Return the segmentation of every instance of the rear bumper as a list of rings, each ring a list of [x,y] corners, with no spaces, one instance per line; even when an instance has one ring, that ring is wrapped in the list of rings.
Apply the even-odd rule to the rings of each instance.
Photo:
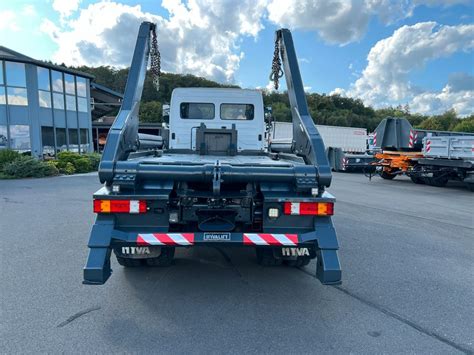
[[[159,246],[188,247],[196,245],[217,245],[263,247],[312,247],[316,248],[317,262],[316,277],[324,284],[341,284],[341,269],[337,253],[338,245],[335,230],[329,217],[319,218],[315,223],[315,230],[307,233],[299,234],[285,233],[205,233],[201,232],[193,233],[170,233],[166,232],[146,233],[134,231],[124,231],[115,229],[113,216],[103,216],[99,215],[95,224],[92,229],[89,244],[89,254],[84,271],[84,284],[104,284],[111,275],[110,258],[112,248],[120,246],[144,246],[148,245]]]

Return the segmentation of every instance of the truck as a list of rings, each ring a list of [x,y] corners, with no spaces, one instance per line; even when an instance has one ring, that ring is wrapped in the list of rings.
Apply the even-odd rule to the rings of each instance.
[[[315,125],[322,138],[325,146],[329,163],[333,171],[358,171],[372,169],[371,163],[375,160],[369,149],[369,137],[365,128],[333,126],[327,125]],[[290,150],[292,142],[292,132],[291,127],[292,123],[274,121],[271,125],[271,130],[268,137],[269,145],[278,150]]]
[[[110,129],[97,175],[104,186],[93,194],[93,208],[97,216],[88,241],[89,252],[83,272],[83,284],[103,285],[111,275],[111,253],[115,254],[119,264],[125,267],[146,266],[168,266],[172,264],[176,248],[199,246],[223,247],[242,246],[254,249],[257,263],[266,266],[285,264],[300,268],[316,258],[316,276],[322,284],[340,284],[341,280],[337,235],[332,221],[335,199],[327,190],[331,183],[331,173],[322,139],[309,114],[291,33],[286,28],[276,31],[272,75],[276,87],[281,76],[285,74],[292,111],[293,146],[289,152],[273,152],[265,142],[266,128],[262,95],[260,91],[237,89],[177,88],[172,93],[169,110],[168,137],[138,134],[138,110],[149,57],[155,84],[159,81],[160,66],[155,23],[143,22],[140,27],[120,111]]]
[[[405,174],[416,184],[427,184],[443,188],[451,180],[456,180],[464,182],[469,190],[474,191],[474,133],[419,130],[412,127],[408,120],[404,118],[388,118],[383,120],[376,129],[374,133],[375,146],[378,151],[375,156],[377,161],[373,164],[382,178],[392,180],[398,175]]]

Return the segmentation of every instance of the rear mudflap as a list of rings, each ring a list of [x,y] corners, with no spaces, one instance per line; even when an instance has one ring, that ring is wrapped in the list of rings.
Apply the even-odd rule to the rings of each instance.
[[[272,248],[280,251],[282,257],[292,258],[299,256],[306,256],[306,252],[311,257],[317,256],[317,264],[316,277],[324,284],[339,284],[341,280],[341,270],[337,253],[338,245],[335,230],[329,217],[316,218],[314,231],[301,234],[259,233],[170,233],[166,232],[148,233],[126,232],[114,229],[114,217],[99,215],[95,224],[92,229],[88,245],[90,249],[87,263],[84,269],[84,284],[104,284],[111,274],[110,261],[111,250],[127,257],[140,258],[154,257],[156,253],[160,252],[161,247],[188,247],[196,245],[207,245],[246,246]]]

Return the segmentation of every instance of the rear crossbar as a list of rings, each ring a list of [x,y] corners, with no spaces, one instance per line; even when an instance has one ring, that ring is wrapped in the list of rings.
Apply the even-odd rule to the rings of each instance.
[[[341,284],[341,269],[337,253],[339,247],[336,237],[335,230],[329,217],[318,218],[315,223],[315,231],[299,234],[287,233],[283,234],[275,233],[223,233],[218,232],[206,233],[177,233],[161,232],[153,233],[129,232],[115,229],[113,216],[99,216],[92,230],[88,245],[90,249],[87,263],[84,269],[84,284],[104,284],[111,275],[110,258],[112,248],[120,245],[141,246],[147,245],[185,247],[196,245],[214,245],[218,244],[231,246],[276,247],[303,247],[314,246],[316,250],[317,264],[316,277],[324,284]]]

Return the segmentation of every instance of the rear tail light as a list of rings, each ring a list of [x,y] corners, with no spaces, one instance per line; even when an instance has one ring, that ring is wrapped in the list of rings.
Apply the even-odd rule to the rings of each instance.
[[[314,202],[284,202],[284,215],[309,215],[330,216],[334,214],[334,204],[331,202],[322,202],[318,203]]]
[[[147,208],[146,201],[142,200],[106,200],[94,199],[94,213],[130,213],[132,214],[145,213]]]

